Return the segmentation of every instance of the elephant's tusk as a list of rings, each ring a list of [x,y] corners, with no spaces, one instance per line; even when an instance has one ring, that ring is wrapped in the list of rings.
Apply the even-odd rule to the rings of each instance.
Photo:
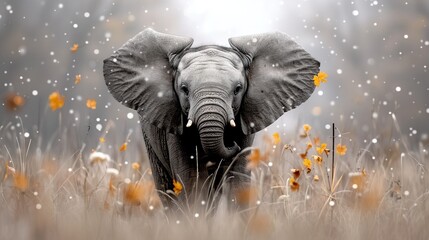
[[[235,121],[232,119],[230,120],[230,124],[232,127],[236,127]]]
[[[189,119],[186,125],[186,127],[189,127],[187,128],[191,127],[192,123],[192,120]]]

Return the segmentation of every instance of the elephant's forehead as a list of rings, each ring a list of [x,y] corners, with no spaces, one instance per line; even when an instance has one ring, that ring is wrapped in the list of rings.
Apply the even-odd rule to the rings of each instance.
[[[233,52],[225,51],[214,48],[208,48],[202,50],[193,52],[189,52],[184,55],[179,63],[178,68],[179,71],[190,69],[194,70],[199,69],[204,69],[211,70],[209,69],[217,70],[215,69],[226,70],[234,70],[243,71],[243,64],[241,60],[238,55]]]

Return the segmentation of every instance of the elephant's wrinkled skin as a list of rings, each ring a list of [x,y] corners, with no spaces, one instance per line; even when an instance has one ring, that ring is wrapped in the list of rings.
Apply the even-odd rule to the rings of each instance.
[[[268,126],[285,112],[292,109],[308,99],[314,89],[313,78],[319,71],[319,63],[285,34],[279,32],[231,38],[229,41],[231,48],[217,46],[203,46],[191,49],[193,39],[160,33],[150,29],[146,29],[131,39],[104,61],[104,75],[107,86],[114,97],[126,106],[136,110],[141,117],[142,129],[155,183],[158,190],[165,192],[173,189],[173,180],[182,182],[186,192],[179,195],[182,200],[196,189],[203,190],[209,188],[209,183],[204,181],[219,168],[217,175],[221,176],[231,161],[241,150],[252,145],[254,133]],[[232,193],[248,184],[250,172],[246,168],[245,154],[240,154],[227,174]],[[164,206],[171,206],[171,199],[161,194]],[[208,168],[208,162],[216,163]]]

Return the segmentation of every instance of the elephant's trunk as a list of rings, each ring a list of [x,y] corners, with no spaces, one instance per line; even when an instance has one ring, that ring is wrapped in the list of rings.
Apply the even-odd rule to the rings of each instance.
[[[227,93],[220,89],[213,91],[212,87],[211,90],[199,90],[194,97],[195,104],[193,110],[195,122],[199,132],[202,148],[208,155],[220,157],[224,159],[229,159],[235,156],[240,150],[239,146],[234,141],[234,146],[226,147],[224,141],[224,133],[225,125],[232,119],[229,119],[232,112],[232,108],[227,102]]]

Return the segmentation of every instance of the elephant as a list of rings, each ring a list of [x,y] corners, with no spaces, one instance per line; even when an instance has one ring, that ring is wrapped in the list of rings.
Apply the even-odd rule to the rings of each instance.
[[[247,166],[246,153],[239,153],[252,145],[255,133],[267,127],[286,112],[296,107],[308,99],[315,89],[313,78],[319,71],[320,63],[282,31],[229,38],[230,47],[211,45],[192,47],[194,39],[157,32],[149,27],[129,40],[104,61],[103,72],[107,88],[116,100],[128,107],[137,111],[141,121],[141,127],[153,177],[164,207],[172,207],[175,200],[183,201],[198,190],[205,191],[206,196],[222,185],[229,186],[231,201],[237,192],[250,185],[250,172]],[[185,192],[177,195],[171,193],[174,181],[180,182]],[[227,181],[221,183],[219,176],[226,176]],[[211,177],[213,184],[206,184]],[[214,187],[209,192],[209,186]]]

